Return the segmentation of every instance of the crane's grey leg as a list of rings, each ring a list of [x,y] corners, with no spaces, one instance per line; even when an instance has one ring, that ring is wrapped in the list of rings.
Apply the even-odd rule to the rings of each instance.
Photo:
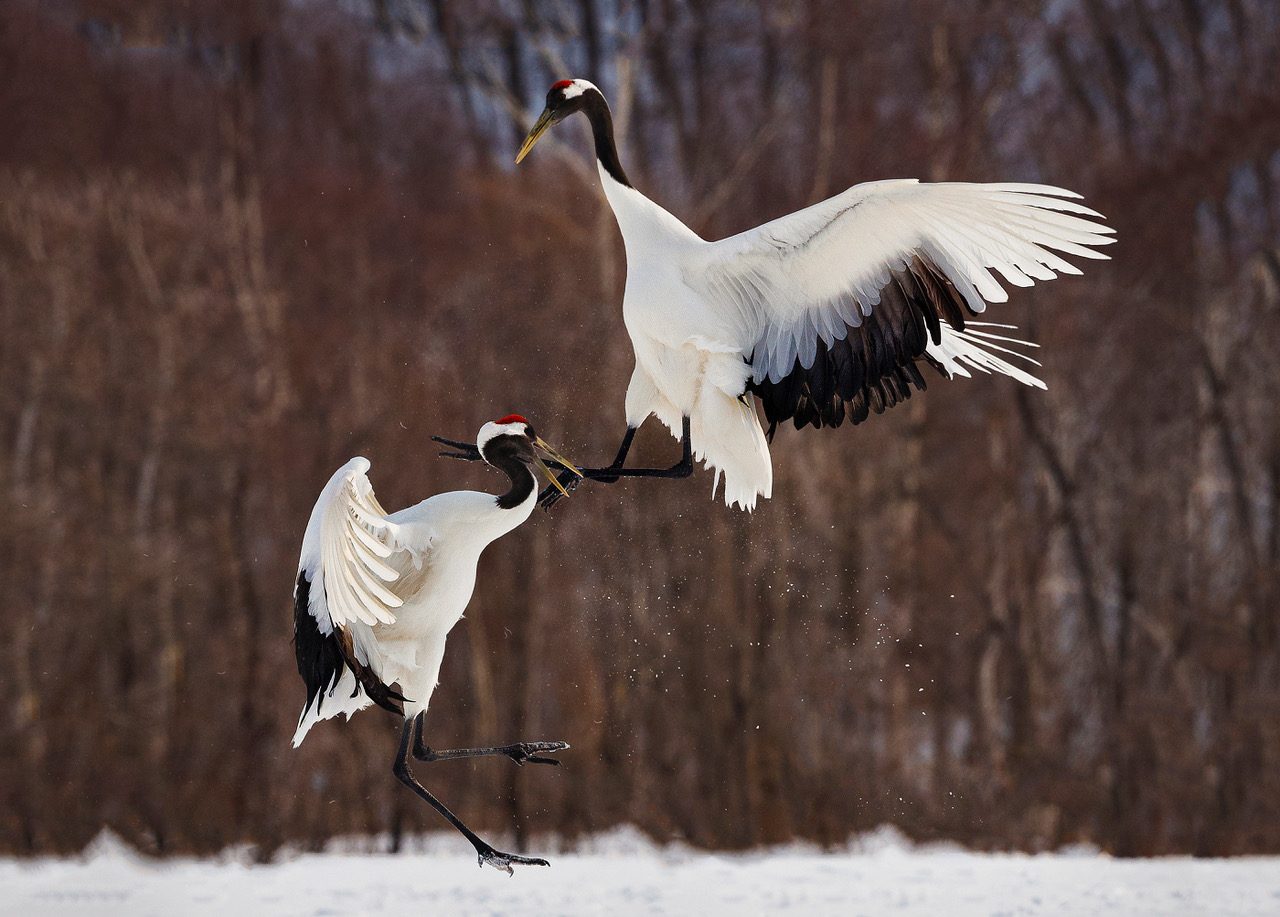
[[[392,772],[400,781],[435,809],[474,845],[481,866],[487,864],[512,874],[512,864],[550,866],[545,859],[500,852],[482,840],[413,777],[409,756],[415,719],[405,721],[398,754]]]
[[[612,465],[603,469],[583,469],[583,477],[603,483],[612,483],[623,477],[681,478],[689,476],[693,470],[690,419],[687,415],[682,418],[682,459],[671,467],[663,469],[650,469],[623,468],[624,463],[637,428],[629,426],[618,454]]]
[[[564,742],[550,742],[514,743],[506,746],[444,750],[433,750],[424,743],[423,738],[424,713],[420,712],[414,719],[413,748],[412,754],[415,759],[429,763],[438,761],[483,756],[507,756],[520,765],[527,763],[541,763],[559,766],[561,762],[555,758],[543,757],[543,753],[567,750],[571,746]]]
[[[690,418],[685,415],[682,424],[682,458],[677,464],[665,469],[648,469],[624,468],[623,466],[638,427],[629,426],[614,462],[606,468],[580,469],[581,478],[566,472],[560,476],[561,485],[570,490],[581,480],[590,480],[602,483],[613,483],[624,477],[645,478],[684,478],[690,476],[693,470],[690,424]],[[562,495],[555,487],[548,487],[539,496],[539,504],[548,510]]]

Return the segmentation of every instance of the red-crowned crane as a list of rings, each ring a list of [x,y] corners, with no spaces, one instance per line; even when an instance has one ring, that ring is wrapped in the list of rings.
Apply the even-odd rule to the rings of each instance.
[[[489,544],[527,521],[539,497],[530,465],[542,471],[557,486],[556,477],[538,455],[539,448],[565,471],[574,468],[542,441],[523,417],[512,415],[482,426],[474,447],[485,462],[508,475],[511,487],[500,496],[470,491],[446,492],[389,515],[378,503],[367,475],[371,463],[358,456],[334,473],[315,504],[304,537],[295,591],[295,648],[299,672],[306,684],[307,698],[292,744],[297,747],[316,722],[376,704],[405,718],[400,745],[393,769],[395,776],[434,808],[474,845],[480,862],[511,872],[512,864],[549,865],[542,859],[501,852],[484,842],[415,779],[409,760],[432,761],[500,754],[518,763],[560,763],[545,754],[569,748],[565,742],[533,742],[488,748],[433,750],[423,742],[423,720],[441,668],[447,634],[461,617],[473,593],[480,554]]]
[[[878,181],[854,186],[832,198],[724,240],[709,243],[633,187],[619,161],[608,104],[597,87],[584,79],[556,81],[516,160],[520,162],[549,127],[580,111],[590,123],[601,184],[624,239],[628,270],[621,312],[637,358],[625,398],[626,433],[612,466],[582,471],[590,480],[615,481],[620,477],[685,477],[697,458],[716,471],[713,492],[723,474],[725,502],[750,509],[773,489],[768,444],[778,424],[791,419],[797,428],[858,423],[910,397],[912,388],[926,388],[917,364],[924,361],[948,378],[977,370],[1002,374],[1043,389],[1043,382],[998,354],[1027,358],[1006,346],[1024,344],[990,330],[1008,327],[965,321],[1008,297],[993,271],[1014,287],[1081,272],[1057,253],[1098,260],[1107,257],[1094,248],[1114,241],[1100,214],[1068,199],[1080,196],[1061,188],[1035,184],[920,183],[915,180]],[[652,413],[683,441],[683,459],[667,470],[623,468],[635,431]],[[759,397],[770,429],[765,435],[750,396]],[[547,504],[560,495],[548,489]]]

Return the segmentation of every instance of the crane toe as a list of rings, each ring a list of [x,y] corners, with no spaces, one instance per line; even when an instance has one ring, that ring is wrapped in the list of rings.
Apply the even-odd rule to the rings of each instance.
[[[499,851],[487,845],[477,848],[478,863],[481,867],[488,865],[506,872],[509,876],[513,874],[513,865],[529,865],[549,867],[549,862],[544,859],[535,857],[528,857]]]
[[[564,491],[552,485],[545,488],[539,496],[538,503],[544,510],[548,510],[561,498],[575,489],[583,478],[569,471],[562,471],[557,479]]]
[[[441,452],[440,456],[469,461],[480,461],[482,457],[477,446],[473,443],[451,440],[443,437],[432,435],[430,439],[457,451],[451,452]]]
[[[557,759],[544,756],[544,753],[562,751],[571,747],[565,742],[535,742],[531,743],[516,743],[503,749],[503,753],[518,765],[522,765],[526,763],[540,763],[560,766],[561,762]]]

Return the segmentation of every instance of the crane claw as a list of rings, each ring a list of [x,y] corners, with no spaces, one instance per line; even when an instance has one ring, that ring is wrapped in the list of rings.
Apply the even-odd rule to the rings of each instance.
[[[544,756],[540,753],[564,751],[570,747],[567,742],[541,742],[525,743],[521,742],[508,746],[503,750],[504,754],[517,764],[522,766],[526,763],[540,763],[558,766],[562,763],[557,759]]]
[[[432,435],[432,440],[447,446],[456,451],[452,452],[441,452],[440,456],[469,461],[478,461],[482,459],[476,444],[452,440],[443,437]]]
[[[515,854],[501,852],[482,842],[477,848],[478,863],[481,867],[488,865],[498,869],[506,871],[509,876],[513,874],[512,864],[526,865],[549,866],[549,862],[544,859],[535,857],[526,857]]]
[[[560,488],[549,486],[539,495],[538,503],[545,510],[549,510],[555,503],[569,492],[574,490],[584,478],[582,475],[567,471],[563,471],[558,477]]]

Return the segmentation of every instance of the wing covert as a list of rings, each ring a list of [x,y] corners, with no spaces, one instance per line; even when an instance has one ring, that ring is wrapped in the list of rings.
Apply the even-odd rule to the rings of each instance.
[[[709,301],[737,334],[753,373],[748,388],[762,398],[771,425],[788,418],[818,426],[839,424],[847,415],[855,422],[904,400],[925,384],[915,364],[923,359],[948,376],[958,372],[957,354],[970,365],[1001,372],[1010,364],[987,354],[991,343],[944,334],[944,325],[963,333],[967,317],[983,313],[987,303],[1007,300],[1002,282],[1019,287],[1081,271],[1061,256],[1106,259],[1095,247],[1115,241],[1097,212],[1068,199],[1079,195],[1054,186],[1027,184],[922,183],[904,180],[861,184],[816,205],[707,246],[705,260],[684,281]]]
[[[387,519],[387,514],[377,501],[366,473],[369,467],[367,459],[356,458],[336,475],[321,497],[320,550],[328,615],[335,627],[358,622],[371,626],[395,623],[394,611],[404,603],[389,587],[400,577],[398,571],[386,561],[402,548],[398,541],[399,527]]]
[[[1067,198],[1079,197],[1066,189],[1034,184],[919,183],[913,179],[861,184],[823,202],[708,246],[705,266],[685,281],[725,310],[750,343],[754,379],[778,381],[791,372],[797,359],[804,370],[813,366],[819,340],[829,345],[869,318],[890,283],[897,280],[912,307],[901,319],[913,324],[923,317],[935,344],[939,343],[938,318],[963,331],[964,314],[980,315],[987,302],[1004,302],[1008,296],[995,274],[1011,285],[1023,286],[1079,270],[1058,253],[1093,259],[1107,258],[1093,247],[1113,243],[1113,230],[1098,221],[1102,215]]]
[[[380,680],[360,644],[364,638],[353,625],[375,626],[395,623],[394,611],[404,603],[394,590],[401,578],[400,570],[411,568],[417,559],[403,541],[402,527],[390,521],[374,495],[366,473],[371,465],[359,456],[337,471],[323,490],[311,514],[304,539],[295,591],[295,648],[299,671],[307,685],[308,700],[301,719],[305,720],[314,703],[317,712],[349,667],[367,696],[380,706],[397,713],[404,697]]]

